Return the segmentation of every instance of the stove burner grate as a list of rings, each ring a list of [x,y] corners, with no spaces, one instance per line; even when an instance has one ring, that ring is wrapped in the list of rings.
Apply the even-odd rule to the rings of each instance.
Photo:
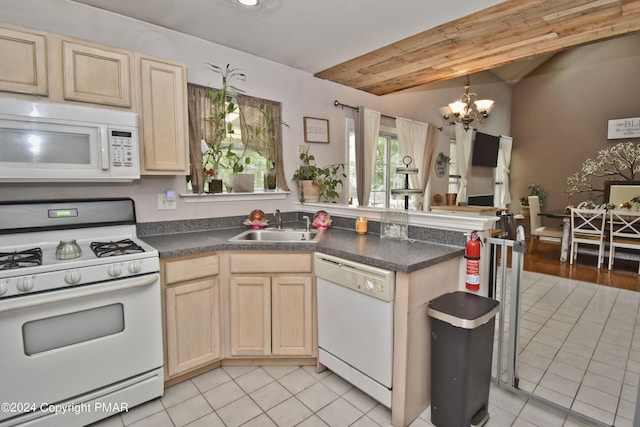
[[[39,248],[35,248],[22,251],[6,252],[0,252],[0,270],[7,270],[25,267],[36,266],[42,265],[42,250]]]
[[[97,242],[91,242],[90,247],[97,257],[103,257],[124,255],[136,253],[145,252],[143,248],[130,239],[119,240],[121,241]]]

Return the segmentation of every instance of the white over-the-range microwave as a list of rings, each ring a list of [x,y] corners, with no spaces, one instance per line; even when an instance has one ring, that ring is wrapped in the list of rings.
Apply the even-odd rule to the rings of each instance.
[[[25,99],[0,98],[0,182],[84,182],[131,181],[140,178],[137,114],[129,111],[119,111],[83,106],[29,101]]]

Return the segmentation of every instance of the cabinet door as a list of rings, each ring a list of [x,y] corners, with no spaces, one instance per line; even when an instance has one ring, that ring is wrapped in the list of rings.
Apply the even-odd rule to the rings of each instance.
[[[274,355],[303,356],[311,356],[313,351],[313,280],[311,276],[302,276],[283,275],[272,277],[272,347]]]
[[[221,329],[220,288],[218,278],[208,278],[181,285],[177,285],[166,289],[166,306],[167,370],[169,376],[176,375],[221,358]]]
[[[139,102],[138,109],[141,121],[139,126],[141,145],[142,173],[150,175],[171,174],[188,174],[188,142],[187,111],[186,70],[184,65],[164,60],[141,56],[137,56],[139,87]]]
[[[6,28],[0,28],[0,76],[0,90],[4,91],[48,96],[46,40],[44,35],[14,30]]]
[[[132,54],[115,49],[111,50],[64,40],[62,44],[63,64],[63,83],[64,99],[69,100],[122,107],[131,107],[131,76]]]
[[[232,276],[229,283],[230,295],[230,351],[232,356],[258,356],[271,354],[271,309],[270,278],[254,276]]]

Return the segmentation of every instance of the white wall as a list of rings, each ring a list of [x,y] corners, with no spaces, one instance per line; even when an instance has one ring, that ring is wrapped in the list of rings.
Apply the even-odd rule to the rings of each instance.
[[[311,74],[196,38],[66,0],[0,0],[0,22],[47,31],[180,61],[187,64],[189,82],[216,87],[220,87],[219,76],[208,70],[206,63],[224,66],[228,63],[243,70],[248,77],[243,87],[247,94],[281,102],[283,109],[283,119],[290,127],[283,130],[285,173],[290,178],[297,164],[297,145],[304,144],[302,117],[307,116],[330,119],[330,144],[310,144],[319,166],[344,161],[346,150],[344,138],[344,111],[333,106],[334,99],[349,105],[363,105],[389,115],[442,124],[437,115],[437,107],[449,103],[462,92],[462,82],[448,85],[435,86],[433,91],[419,90],[381,97],[315,78]],[[157,193],[172,188],[180,192],[184,189],[185,177],[143,177],[139,181],[129,184],[0,184],[0,200],[13,200],[82,197],[131,197],[136,201],[138,221],[143,222],[246,214],[256,207],[272,213],[276,207],[284,211],[295,209],[297,198],[295,186],[289,183],[294,193],[283,201],[229,202],[186,204],[180,199],[176,211],[157,211]],[[495,115],[486,131],[494,134],[508,133],[510,102],[510,89],[503,85],[473,86],[484,97],[492,97],[498,101]],[[497,90],[501,97],[493,95],[491,90]]]

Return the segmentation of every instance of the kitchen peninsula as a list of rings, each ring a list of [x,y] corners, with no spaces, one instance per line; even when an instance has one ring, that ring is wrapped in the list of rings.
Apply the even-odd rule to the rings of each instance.
[[[315,282],[312,258],[313,252],[320,252],[395,272],[396,282],[394,315],[392,413],[392,424],[397,427],[409,425],[430,403],[430,329],[426,311],[428,302],[439,295],[459,289],[461,260],[464,252],[465,237],[463,232],[436,230],[445,243],[416,240],[405,241],[384,239],[372,232],[357,236],[353,229],[334,226],[323,232],[317,242],[273,243],[227,241],[246,229],[237,227],[167,233],[143,233],[157,228],[141,224],[142,238],[160,252],[164,280],[166,276],[165,266],[174,260],[190,262],[199,269],[201,261],[214,260],[213,283],[220,313],[217,312],[218,332],[213,332],[221,347],[204,362],[189,365],[186,371],[174,376],[168,372],[168,385],[181,381],[190,376],[224,364],[271,364],[275,363],[316,364],[317,351]],[[234,328],[234,318],[240,313],[253,316],[253,311],[238,310],[238,303],[233,300],[231,289],[237,276],[244,280],[271,280],[271,287],[277,287],[279,278],[286,277],[304,286],[306,276],[311,278],[311,295],[296,293],[300,301],[312,301],[312,314],[295,309],[289,311],[301,315],[285,324],[273,319],[258,340],[266,336],[267,348],[242,345],[242,338]],[[274,326],[292,328],[304,323],[310,314],[311,321],[312,350],[306,351],[303,341],[300,346],[284,348],[277,340],[279,335]],[[261,291],[271,299],[267,310],[275,317],[278,313],[278,302],[270,291]],[[180,319],[167,320],[168,315],[181,315],[167,305],[165,312],[165,325],[180,325]],[[288,221],[293,219],[294,228],[304,228],[298,217],[301,213],[290,213]],[[173,288],[163,281],[165,305]],[[184,308],[192,325],[193,315],[201,312]],[[251,264],[254,269],[241,274],[242,265]],[[197,289],[207,289],[203,296],[210,297],[210,290],[204,285]],[[258,272],[256,265],[262,266],[268,271]],[[168,354],[180,354],[174,349],[168,349]],[[168,339],[169,347],[179,341]],[[302,341],[307,338],[307,333],[301,331]],[[338,217],[333,223],[343,223]],[[291,223],[285,222],[285,227],[292,227]],[[196,283],[184,283],[193,287]],[[354,220],[341,219],[347,223]],[[165,331],[169,335],[176,331]]]

